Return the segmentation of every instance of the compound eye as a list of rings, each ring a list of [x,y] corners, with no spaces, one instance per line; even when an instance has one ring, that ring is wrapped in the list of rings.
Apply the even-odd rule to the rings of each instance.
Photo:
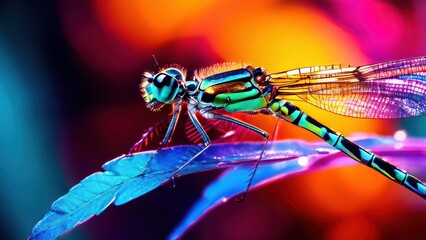
[[[178,80],[183,80],[183,76],[182,72],[175,68],[169,68],[165,70],[165,73],[173,77]]]
[[[167,74],[163,73],[161,73],[156,76],[155,77],[153,81],[155,87],[161,88],[167,86],[172,86],[176,83],[177,86],[177,81],[171,76]]]
[[[153,82],[154,87],[153,89],[153,93],[156,99],[164,103],[168,103],[172,101],[176,96],[178,91],[178,81],[173,77],[169,75],[164,73],[160,73],[154,77]]]

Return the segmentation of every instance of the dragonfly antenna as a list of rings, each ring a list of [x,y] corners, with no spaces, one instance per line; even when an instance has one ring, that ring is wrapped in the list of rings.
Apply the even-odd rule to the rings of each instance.
[[[154,60],[155,64],[155,65],[158,69],[160,72],[160,68],[156,58],[154,54],[152,56]]]

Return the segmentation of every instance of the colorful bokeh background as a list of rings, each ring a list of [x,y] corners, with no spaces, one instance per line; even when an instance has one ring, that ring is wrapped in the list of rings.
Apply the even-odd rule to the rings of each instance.
[[[419,0],[270,0],[262,1],[210,0],[156,1],[134,0],[101,0],[23,1],[0,1],[0,210],[0,233],[3,239],[25,239],[35,224],[49,208],[51,203],[86,176],[100,169],[101,164],[126,152],[139,137],[142,131],[156,122],[168,113],[151,113],[141,100],[138,88],[140,75],[145,69],[154,70],[153,53],[160,64],[179,63],[191,71],[214,63],[236,61],[264,67],[271,72],[306,66],[337,63],[359,65],[422,55],[426,55],[426,2]],[[241,204],[229,202],[211,212],[183,236],[190,239],[426,239],[426,205],[422,199],[363,166],[355,166],[305,174],[269,184],[250,192],[249,197]],[[220,171],[197,174],[179,179],[174,191],[165,186],[123,206],[112,207],[67,235],[64,239],[162,239],[169,233],[206,186]],[[426,137],[426,117],[398,120],[366,120],[339,116],[302,104],[302,108],[322,122],[346,135],[356,132],[364,132],[391,135],[397,130],[405,129],[410,136]],[[298,138],[313,141],[315,137],[297,128],[285,125],[277,138]],[[254,124],[267,128],[263,120]]]

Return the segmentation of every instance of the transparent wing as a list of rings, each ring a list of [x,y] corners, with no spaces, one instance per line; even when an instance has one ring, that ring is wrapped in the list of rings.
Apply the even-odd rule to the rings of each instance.
[[[313,105],[331,112],[347,116],[362,118],[401,118],[422,115],[426,113],[426,57],[417,57],[419,58],[406,59],[383,63],[355,67],[336,65],[319,66],[296,69],[288,71],[270,74],[269,84],[278,87],[278,98],[287,99],[295,96]]]

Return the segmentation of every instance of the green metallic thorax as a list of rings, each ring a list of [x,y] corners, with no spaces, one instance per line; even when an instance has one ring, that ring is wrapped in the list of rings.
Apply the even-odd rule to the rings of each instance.
[[[267,103],[260,89],[254,80],[253,75],[249,70],[243,68],[210,76],[202,79],[199,89],[200,91],[197,98],[200,104],[210,106],[215,109],[224,109],[229,112],[251,111],[261,109],[266,107]]]

